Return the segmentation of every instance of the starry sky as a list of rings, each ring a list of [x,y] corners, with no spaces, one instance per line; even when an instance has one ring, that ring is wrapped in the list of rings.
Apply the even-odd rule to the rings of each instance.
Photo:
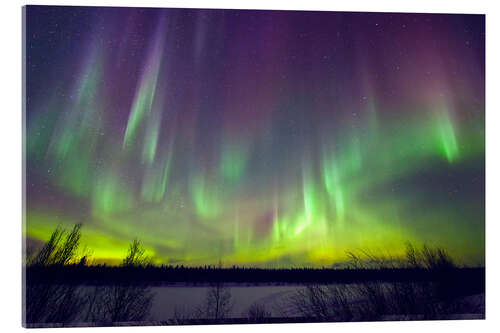
[[[26,238],[31,242],[46,241],[55,227],[83,223],[82,243],[90,249],[96,262],[117,263],[126,253],[129,242],[139,237],[156,263],[194,265],[218,263],[265,267],[329,266],[346,259],[346,251],[362,249],[379,254],[402,255],[406,241],[442,246],[466,264],[484,265],[485,201],[485,16],[471,15],[225,10],[28,6],[26,12],[26,148]]]

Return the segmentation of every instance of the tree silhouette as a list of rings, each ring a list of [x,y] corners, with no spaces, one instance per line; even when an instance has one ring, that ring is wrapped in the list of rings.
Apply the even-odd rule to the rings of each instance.
[[[81,231],[82,224],[77,224],[73,226],[72,230],[68,232],[59,225],[53,233],[52,233],[48,241],[34,257],[26,263],[29,265],[41,266],[60,265],[65,265],[76,259],[75,256],[79,246],[80,245]]]
[[[141,242],[136,238],[129,246],[127,256],[123,260],[121,265],[125,267],[145,267],[151,264],[151,258],[145,255],[145,249]]]
[[[226,318],[230,315],[233,307],[232,297],[230,288],[224,285],[224,283],[219,280],[213,282],[207,292],[205,299],[202,305],[198,309],[198,317],[202,318],[218,320]],[[222,270],[222,264],[220,261],[218,265],[218,270]]]
[[[67,323],[75,319],[82,310],[83,303],[81,287],[75,285],[58,283],[39,283],[33,282],[31,278],[26,285],[25,296],[25,318],[26,322],[31,323],[36,322],[40,323],[47,322]],[[52,233],[47,243],[41,248],[39,252],[28,260],[27,265],[31,266],[44,267],[57,265],[61,266],[69,263],[75,260],[75,255],[78,248],[81,236],[81,224],[76,224],[69,233],[59,225],[53,233]]]
[[[92,293],[89,296],[89,305],[86,317],[92,321],[97,322],[119,322],[144,321],[148,316],[151,308],[153,296],[151,288],[145,285],[138,285],[127,282],[123,282],[107,286],[95,286]],[[125,268],[143,268],[149,265],[151,261],[149,257],[145,256],[145,250],[139,239],[134,239],[129,247],[127,256],[123,260],[121,266]]]

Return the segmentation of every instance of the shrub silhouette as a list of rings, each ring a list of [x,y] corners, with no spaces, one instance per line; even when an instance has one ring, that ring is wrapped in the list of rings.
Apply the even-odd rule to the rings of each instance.
[[[257,302],[255,302],[247,309],[246,316],[251,323],[259,323],[266,322],[268,318],[272,317],[271,316],[271,313],[266,309],[265,305]]]
[[[145,248],[138,239],[134,239],[132,243],[129,246],[127,256],[123,260],[121,265],[125,267],[145,267],[151,265],[151,258],[145,255]]]
[[[134,321],[142,321],[146,319],[150,312],[153,296],[150,288],[144,285],[134,285],[130,283],[116,283],[112,285],[95,286],[89,291],[84,292],[84,288],[78,285],[70,283],[64,279],[64,265],[75,264],[80,267],[85,266],[87,261],[87,254],[78,259],[76,256],[80,243],[82,224],[77,224],[68,232],[60,226],[53,232],[45,245],[25,263],[32,269],[49,268],[56,268],[56,279],[49,282],[37,281],[37,276],[27,276],[25,291],[25,310],[24,319],[26,323],[52,323],[65,324],[79,320],[87,322],[106,323]],[[124,269],[134,267],[144,267],[149,264],[150,259],[144,255],[145,251],[140,241],[136,239],[130,244],[128,254],[124,259],[122,265]]]
[[[61,323],[67,323],[73,321],[81,313],[83,304],[81,288],[77,286],[54,283],[30,283],[26,282],[25,293],[25,309],[24,318],[27,323],[50,323],[54,322]],[[75,259],[75,255],[79,245],[81,234],[81,224],[77,224],[68,232],[60,226],[52,233],[47,243],[42,247],[38,253],[34,255],[26,263],[30,266],[45,267],[57,265],[64,265],[69,263]]]
[[[319,285],[313,284],[300,289],[292,296],[289,302],[291,303],[295,312],[304,317],[308,318],[312,318],[318,321],[331,320],[347,321],[351,319],[353,315],[348,302],[351,297],[351,291],[349,286],[345,285]]]
[[[131,322],[136,321],[142,321],[146,320],[149,314],[152,303],[153,295],[150,288],[146,286],[139,286],[127,284],[118,284],[109,286],[95,286],[87,298],[88,306],[86,320],[90,322],[103,323]]]
[[[414,247],[411,243],[406,243],[406,249],[405,258],[401,259],[390,256],[378,256],[366,251],[348,252],[350,268],[360,272],[378,270],[385,272],[389,272],[406,269],[426,278],[417,281],[397,280],[362,280],[350,285],[343,284],[337,285],[324,285],[312,284],[296,292],[290,302],[293,306],[294,310],[303,316],[320,320],[379,320],[386,316],[398,315],[412,318],[435,319],[447,314],[458,313],[463,310],[458,299],[460,295],[461,283],[455,276],[458,268],[454,261],[444,249],[438,247],[434,248],[424,245],[419,249]]]
[[[28,284],[26,287],[26,296],[25,319],[26,323],[60,323],[64,324],[74,321],[82,311],[85,303],[82,296],[82,289],[74,285],[50,284]]]
[[[61,265],[67,264],[75,260],[75,256],[80,243],[82,224],[75,224],[71,231],[68,232],[59,225],[51,235],[47,243],[41,248],[39,252],[28,260],[27,264],[30,265],[40,266]]]
[[[113,323],[118,322],[122,322],[143,321],[147,319],[151,308],[153,297],[150,286],[122,282],[108,286],[95,286],[92,292],[88,297],[88,308],[86,318],[93,322]],[[128,253],[122,262],[122,267],[127,268],[140,267],[144,267],[150,264],[150,258],[144,255],[145,250],[139,239],[135,239],[129,246]]]

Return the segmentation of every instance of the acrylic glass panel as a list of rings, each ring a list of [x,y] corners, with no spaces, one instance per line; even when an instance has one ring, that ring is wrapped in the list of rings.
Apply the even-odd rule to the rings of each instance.
[[[484,318],[485,158],[485,15],[143,8],[28,6],[23,8],[24,140],[24,326],[31,327],[199,324]]]

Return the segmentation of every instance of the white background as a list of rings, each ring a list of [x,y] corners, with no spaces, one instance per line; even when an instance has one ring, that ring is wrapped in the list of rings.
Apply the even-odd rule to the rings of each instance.
[[[0,84],[0,169],[0,247],[0,332],[21,331],[21,254],[22,188],[21,177],[22,173],[21,74],[21,6],[26,4],[173,7],[218,8],[287,9],[351,11],[461,13],[475,13],[486,14],[486,70],[486,141],[487,145],[486,162],[486,240],[487,250],[486,261],[487,273],[486,320],[478,321],[389,322],[361,323],[239,325],[172,327],[143,327],[91,328],[92,332],[150,332],[221,332],[286,331],[291,333],[312,330],[319,332],[406,332],[478,332],[500,331],[500,303],[499,248],[500,234],[499,229],[500,217],[499,180],[500,164],[499,155],[500,147],[499,96],[500,92],[499,77],[500,6],[497,1],[423,0],[408,1],[396,0],[354,0],[344,1],[296,0],[280,1],[275,0],[231,1],[214,0],[202,1],[114,0],[92,1],[34,1],[3,0],[0,5],[1,24],[0,55]],[[68,329],[44,329],[44,332],[60,332]],[[91,329],[76,329],[81,332]]]

